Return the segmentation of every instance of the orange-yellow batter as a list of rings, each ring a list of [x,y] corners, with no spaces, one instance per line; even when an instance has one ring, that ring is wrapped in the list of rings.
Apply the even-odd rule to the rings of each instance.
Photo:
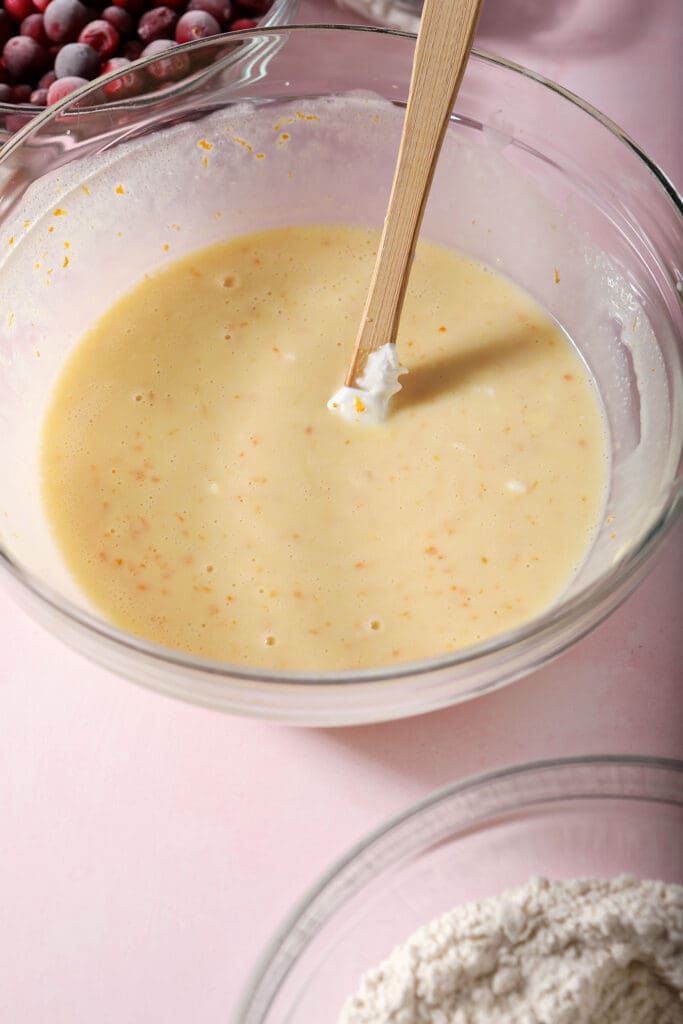
[[[442,248],[424,243],[417,252],[398,342],[401,361],[410,368],[384,425],[351,425],[325,408],[330,394],[342,383],[369,281],[377,237],[358,228],[317,226],[281,229],[236,239],[194,254],[145,281],[110,309],[75,349],[58,382],[45,424],[42,464],[45,501],[58,543],[80,587],[111,622],[158,643],[241,665],[316,671],[378,666],[441,654],[509,629],[545,609],[565,587],[585,555],[602,509],[608,468],[601,408],[581,360],[557,326],[526,296],[496,274]]]

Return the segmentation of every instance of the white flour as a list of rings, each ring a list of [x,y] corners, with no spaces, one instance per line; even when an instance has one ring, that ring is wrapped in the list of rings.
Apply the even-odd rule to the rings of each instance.
[[[419,929],[407,942],[362,978],[359,990],[344,1006],[339,1024],[681,1024],[683,1020],[683,886],[623,877],[609,881],[589,879],[566,881],[535,879],[494,899],[462,905]]]

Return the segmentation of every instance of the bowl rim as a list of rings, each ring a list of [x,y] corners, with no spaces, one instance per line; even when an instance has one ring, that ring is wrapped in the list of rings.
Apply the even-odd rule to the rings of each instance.
[[[509,59],[473,45],[470,55],[513,71],[540,84],[571,102],[605,127],[639,157],[659,181],[683,217],[683,197],[666,173],[620,125],[573,91],[536,71]],[[322,23],[300,24],[277,23],[273,20],[281,10],[295,12],[300,0],[273,0],[272,6],[255,28],[221,33],[174,47],[174,52],[190,52],[207,44],[234,38],[238,39],[264,33],[271,37],[280,33],[322,31],[331,33],[376,34],[416,40],[416,33],[374,25],[353,25]],[[31,114],[32,118],[30,122],[11,135],[9,140],[0,149],[0,158],[4,157],[4,149],[18,137],[22,138],[52,116],[70,105],[74,100],[85,96],[111,81],[138,68],[142,68],[158,60],[160,54],[139,58],[129,66],[97,77],[49,107],[35,107],[30,104],[14,104],[0,103],[0,113]],[[132,97],[124,102],[128,109],[135,108],[136,98]],[[117,101],[100,106],[113,106]]]
[[[622,555],[619,562],[571,598],[559,600],[541,614],[515,628],[456,651],[390,666],[326,672],[259,669],[203,658],[157,644],[124,631],[76,605],[12,560],[0,545],[0,564],[32,598],[75,626],[129,654],[178,671],[197,674],[213,684],[255,684],[273,694],[292,686],[316,700],[316,695],[329,708],[329,696],[406,680],[416,680],[448,671],[461,673],[453,677],[456,692],[440,695],[427,704],[416,703],[413,695],[398,706],[382,703],[369,715],[367,707],[328,722],[324,717],[314,724],[333,724],[387,720],[450,705],[498,688],[554,658],[600,623],[634,589],[646,573],[652,557],[683,509],[683,473],[680,464],[660,511]],[[580,109],[632,151],[668,196],[683,227],[683,199],[667,176],[618,125],[580,97],[547,78],[511,61],[473,48],[473,59],[533,81]],[[177,51],[224,44],[227,38],[277,39],[294,33],[367,34],[415,41],[416,34],[379,27],[323,24],[319,25],[285,25],[227,33],[185,44]],[[99,89],[102,83],[129,71],[125,70],[94,80],[34,117],[30,123],[18,130],[0,150],[0,165],[33,134],[75,101]],[[494,680],[457,687],[463,680],[463,670],[476,668],[507,652],[517,659]],[[307,708],[294,708],[290,715],[279,706],[241,708],[241,693],[237,706],[230,705],[230,712],[311,723]],[[209,696],[181,694],[187,700],[213,707],[226,705],[227,694]],[[155,686],[136,677],[138,683],[177,696],[172,685]],[[129,110],[139,102],[134,98],[122,101]],[[134,63],[143,66],[159,58],[152,56]],[[564,625],[566,632],[562,639],[559,635]]]
[[[439,805],[455,797],[493,785],[522,777],[532,778],[551,771],[570,772],[576,769],[609,767],[631,769],[641,768],[650,774],[669,772],[679,776],[681,790],[679,799],[661,799],[645,794],[639,795],[604,792],[576,792],[527,800],[518,806],[525,808],[553,801],[587,798],[600,799],[637,800],[647,803],[660,803],[683,808],[683,759],[644,755],[599,754],[572,756],[511,763],[497,769],[473,774],[440,787],[385,820],[348,848],[323,871],[295,903],[272,935],[265,948],[260,954],[238,998],[238,1003],[229,1018],[231,1024],[251,1024],[266,1017],[252,1018],[253,1002],[268,974],[269,967],[280,950],[297,931],[297,926],[332,883],[364,854],[390,835]],[[290,961],[275,982],[275,987],[265,994],[268,1001],[254,1008],[262,1013],[267,1013],[300,954],[325,923],[326,918],[320,918],[295,951],[287,950]],[[490,810],[482,818],[483,823],[491,816]],[[389,868],[392,863],[383,863],[381,870]],[[337,905],[344,903],[345,895]],[[574,789],[581,789],[575,782]]]

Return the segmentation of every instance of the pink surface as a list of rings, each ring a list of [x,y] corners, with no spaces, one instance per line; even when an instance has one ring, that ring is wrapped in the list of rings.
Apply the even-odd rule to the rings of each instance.
[[[512,687],[465,705],[402,723],[324,732],[290,729],[223,716],[151,695],[96,668],[40,630],[0,592],[0,1020],[5,1024],[39,1024],[226,1022],[259,952],[286,911],[322,870],[364,832],[434,788],[456,778],[509,763],[551,756],[603,752],[683,756],[683,526],[678,524],[645,584],[602,627],[555,663]],[[680,189],[683,184],[679,105],[683,90],[683,23],[680,0],[543,0],[488,0],[477,45],[509,57],[562,82],[610,115],[659,162]],[[322,0],[304,0],[299,21],[358,20]]]

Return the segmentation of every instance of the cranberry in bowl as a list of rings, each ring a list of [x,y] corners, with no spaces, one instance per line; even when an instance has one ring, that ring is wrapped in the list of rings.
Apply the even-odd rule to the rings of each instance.
[[[81,0],[6,0],[0,8],[0,145],[39,112],[100,76],[124,69],[139,58],[157,56],[182,44],[223,33],[291,23],[297,6],[297,0],[110,0],[96,0],[95,5],[87,5]],[[159,79],[178,77],[184,61],[177,60],[170,63],[160,62],[155,73]],[[133,69],[124,90],[131,96],[137,92],[138,80]],[[120,87],[113,87],[117,100],[122,98]]]

